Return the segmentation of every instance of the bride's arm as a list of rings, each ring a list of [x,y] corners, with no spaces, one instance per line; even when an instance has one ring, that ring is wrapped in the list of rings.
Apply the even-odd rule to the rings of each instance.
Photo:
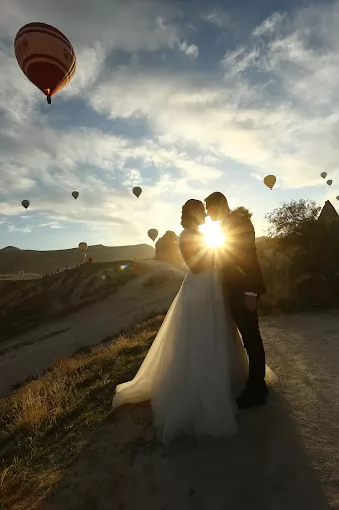
[[[201,236],[193,234],[187,233],[180,236],[179,245],[180,251],[183,258],[186,264],[189,268],[191,272],[196,273],[202,272],[211,267],[211,257],[209,252],[206,247],[202,241]]]

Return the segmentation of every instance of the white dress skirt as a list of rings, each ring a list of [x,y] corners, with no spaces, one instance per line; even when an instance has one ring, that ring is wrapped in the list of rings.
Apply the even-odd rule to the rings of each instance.
[[[248,359],[240,336],[231,317],[225,309],[222,291],[217,272],[212,269],[201,273],[188,273],[166,316],[162,325],[145,359],[133,380],[117,385],[113,401],[113,408],[129,403],[137,403],[150,400],[153,411],[153,418],[158,437],[162,442],[167,443],[180,433],[199,436],[207,435],[221,437],[235,434],[238,428],[236,416],[237,410],[235,399],[245,387],[248,375]]]

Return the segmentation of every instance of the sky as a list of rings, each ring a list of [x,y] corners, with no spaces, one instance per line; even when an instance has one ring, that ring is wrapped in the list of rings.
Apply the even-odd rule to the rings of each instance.
[[[181,206],[190,198],[203,199],[213,191],[223,191],[232,207],[245,206],[252,212],[257,236],[264,235],[267,228],[265,214],[293,199],[312,199],[322,205],[328,199],[339,209],[339,182],[339,1],[243,0],[95,0],[2,0],[0,22],[0,249],[10,245],[25,249],[46,250],[72,248],[81,241],[112,246],[151,242],[146,235],[149,228],[157,228],[161,236],[168,229],[180,232]],[[33,21],[39,21],[58,27],[72,43],[77,57],[77,72],[69,86],[53,97],[52,104],[48,105],[45,97],[25,76],[17,64],[13,47],[14,36],[22,26]],[[271,192],[262,182],[266,174],[276,174],[277,184]],[[319,175],[325,170],[334,182],[330,188]],[[132,193],[133,186],[142,186],[143,192],[138,200]],[[31,201],[27,211],[20,205],[23,198]],[[70,194],[79,190],[79,198],[75,201]]]

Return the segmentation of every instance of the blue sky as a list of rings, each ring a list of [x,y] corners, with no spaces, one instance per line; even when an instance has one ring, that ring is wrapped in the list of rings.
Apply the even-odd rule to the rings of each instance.
[[[147,229],[156,227],[161,234],[168,229],[179,231],[181,206],[189,198],[201,199],[214,190],[224,191],[232,206],[245,205],[252,211],[257,235],[265,234],[264,215],[285,201],[302,198],[314,199],[322,205],[328,198],[338,207],[339,183],[339,40],[336,33],[339,22],[339,1],[298,2],[275,0],[239,0],[204,2],[196,0],[99,0],[95,2],[36,0],[2,0],[0,30],[0,247],[12,245],[25,249],[69,249],[84,240],[89,244],[120,245],[148,242]],[[14,57],[13,40],[19,28],[30,21],[41,21],[59,28],[72,41],[77,57],[76,76],[68,87],[54,97],[50,107],[45,98],[23,75]],[[277,176],[277,184],[272,192],[262,184],[263,176],[272,173]],[[319,176],[325,170],[335,183],[329,188]],[[134,197],[131,190],[137,184],[144,189],[140,199]],[[29,199],[32,205],[26,212],[21,205],[22,199]],[[81,194],[76,201],[70,195],[76,189]]]

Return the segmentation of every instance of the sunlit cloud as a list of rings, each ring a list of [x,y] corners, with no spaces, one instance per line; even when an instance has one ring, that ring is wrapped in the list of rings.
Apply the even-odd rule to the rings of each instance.
[[[9,233],[16,232],[20,232],[25,234],[28,233],[32,232],[32,227],[26,226],[28,227],[19,228],[12,225],[9,225],[7,229]]]
[[[337,36],[339,1],[266,15],[241,36],[235,13],[228,12],[220,2],[203,10],[194,0],[188,4],[149,0],[124,2],[100,0],[95,5],[88,2],[80,9],[65,0],[58,3],[38,0],[4,0],[1,7],[0,36],[0,204],[2,243],[6,244],[7,232],[20,243],[20,234],[47,231],[40,243],[47,248],[50,237],[63,230],[97,233],[97,242],[120,244],[144,242],[148,228],[154,227],[161,231],[179,229],[181,205],[189,198],[203,199],[210,192],[217,190],[224,192],[233,206],[244,205],[251,209],[257,231],[262,232],[264,214],[290,196],[303,198],[330,199],[337,207],[339,191],[339,147],[337,143],[339,127],[339,42]],[[43,19],[61,29],[73,43],[77,56],[77,71],[73,83],[54,98],[50,108],[41,93],[25,77],[18,66],[13,51],[13,39],[19,27],[33,19]],[[268,172],[277,175],[277,187],[269,196],[261,180]],[[324,169],[334,181],[331,189],[318,177]],[[138,185],[144,189],[139,200],[132,195],[132,188]],[[24,216],[21,202],[27,198],[32,203]],[[76,202],[71,195],[77,189],[80,194]]]
[[[37,225],[37,228],[45,228],[58,229],[65,228],[55,222],[50,222],[48,223],[44,223]]]

